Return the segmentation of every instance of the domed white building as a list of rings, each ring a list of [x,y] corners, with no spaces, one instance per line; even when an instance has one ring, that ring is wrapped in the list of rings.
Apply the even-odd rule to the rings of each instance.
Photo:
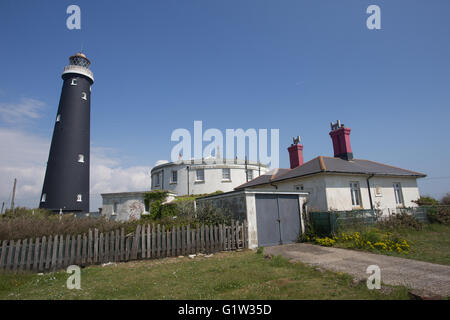
[[[231,191],[236,187],[253,179],[269,171],[269,167],[264,164],[236,159],[232,160],[219,158],[210,158],[199,160],[182,160],[174,162],[168,162],[157,165],[151,170],[151,190],[167,190],[173,192],[178,196],[211,193],[219,190],[225,192]]]

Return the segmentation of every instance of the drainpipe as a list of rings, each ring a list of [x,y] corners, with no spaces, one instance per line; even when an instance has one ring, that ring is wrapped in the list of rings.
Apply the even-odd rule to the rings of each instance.
[[[369,182],[370,178],[374,177],[374,174],[370,175],[367,179],[367,186],[368,190],[369,198],[371,209],[372,210],[374,209],[372,199],[370,186]]]
[[[186,166],[187,172],[187,195],[189,195],[189,171],[190,167],[188,166]]]

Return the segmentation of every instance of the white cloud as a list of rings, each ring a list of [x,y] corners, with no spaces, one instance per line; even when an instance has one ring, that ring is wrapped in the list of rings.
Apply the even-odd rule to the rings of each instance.
[[[150,176],[150,171],[151,167],[140,166],[128,167],[125,168],[120,165],[120,160],[113,157],[116,152],[112,149],[102,148],[91,148],[91,186],[90,190],[91,194],[91,209],[95,211],[101,206],[101,198],[100,193],[124,192],[131,191],[142,191],[149,190],[151,185]]]
[[[0,116],[3,121],[7,123],[14,124],[21,123],[39,118],[41,115],[41,111],[45,105],[45,103],[41,101],[33,99],[27,98],[22,98],[19,103],[0,103]]]
[[[14,178],[17,178],[16,206],[36,207],[38,204],[44,178],[46,162],[48,157],[50,140],[21,130],[4,128],[0,128],[0,150],[2,150],[0,160],[0,202],[5,200],[5,206],[9,208]],[[91,210],[96,211],[101,205],[101,197],[99,193],[146,190],[150,188],[150,167],[139,166],[129,167],[122,167],[120,158],[115,150],[108,148],[96,147],[91,149],[91,200]]]

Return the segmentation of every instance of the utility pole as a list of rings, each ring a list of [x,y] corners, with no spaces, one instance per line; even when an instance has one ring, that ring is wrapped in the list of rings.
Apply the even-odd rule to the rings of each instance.
[[[5,203],[3,200],[2,205],[2,207],[0,213],[1,214],[3,214],[3,211]]]
[[[11,204],[11,210],[13,214],[14,212],[14,203],[15,199],[16,185],[17,180],[15,177],[14,182],[13,191],[12,195]]]

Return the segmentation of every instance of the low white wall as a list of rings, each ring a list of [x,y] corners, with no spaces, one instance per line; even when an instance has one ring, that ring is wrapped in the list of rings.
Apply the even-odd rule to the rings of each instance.
[[[102,216],[114,219],[118,221],[126,221],[130,220],[139,219],[144,212],[145,207],[144,202],[143,193],[123,194],[117,193],[119,194],[114,194],[102,195],[103,199],[102,212]],[[117,212],[113,213],[114,203],[117,203]]]

